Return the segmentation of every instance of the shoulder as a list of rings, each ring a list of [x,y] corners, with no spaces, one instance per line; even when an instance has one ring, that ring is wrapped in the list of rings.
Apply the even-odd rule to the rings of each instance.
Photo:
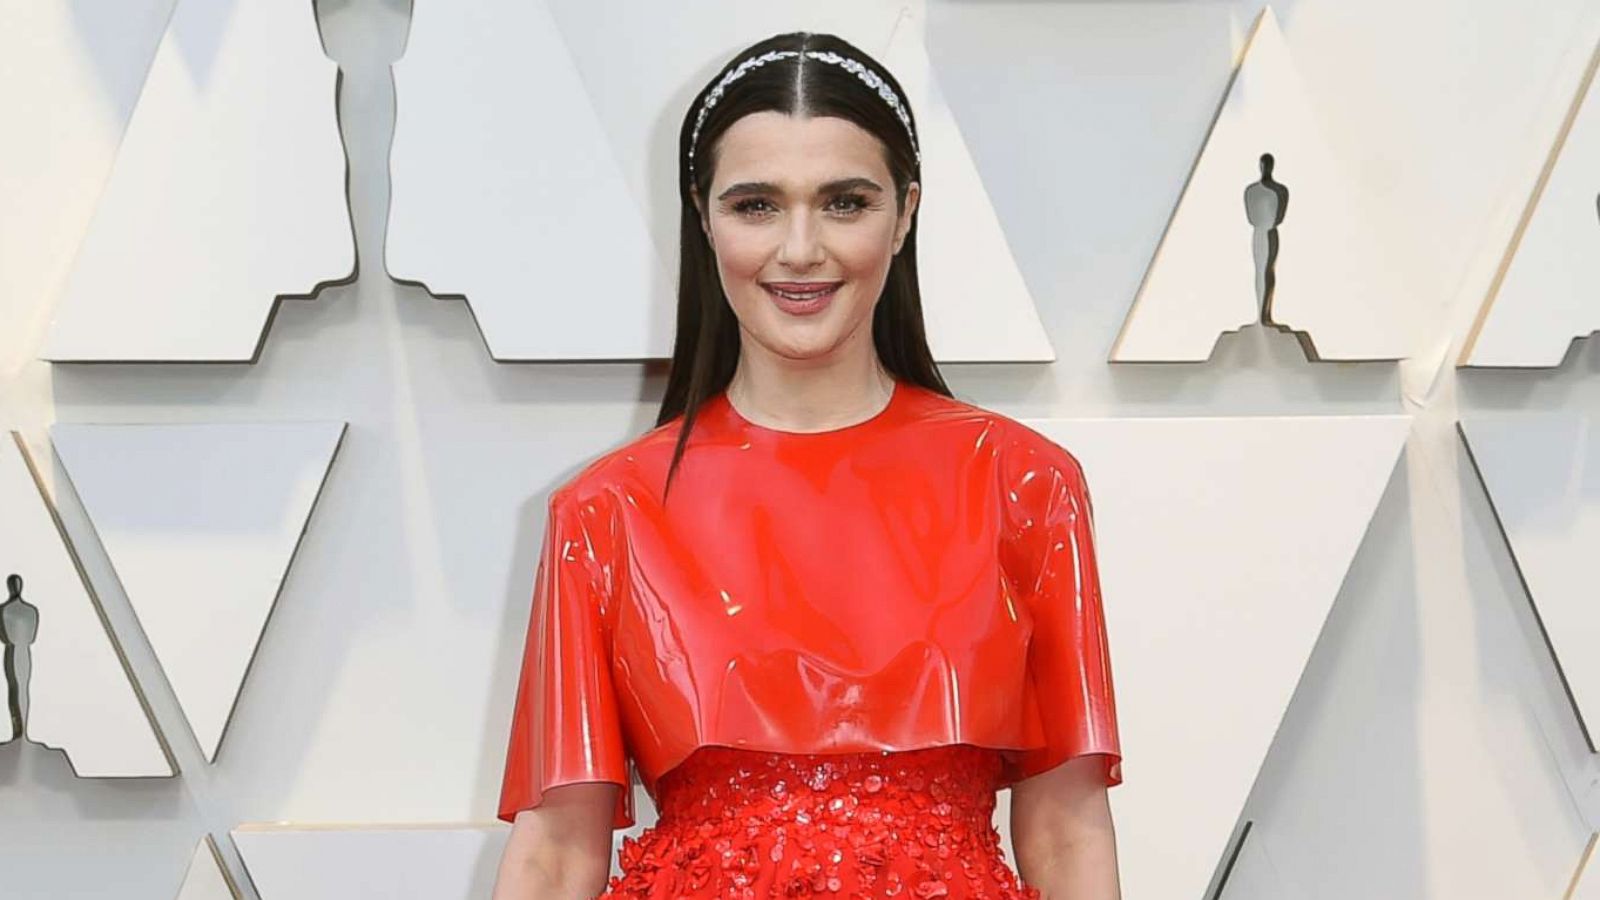
[[[932,391],[919,390],[930,420],[958,420],[976,426],[1007,473],[1019,475],[1042,468],[1047,468],[1069,478],[1078,479],[1082,478],[1082,467],[1077,457],[1054,439],[1015,417],[967,401],[942,395]]]
[[[1002,417],[1005,421],[1005,443],[1007,455],[1013,465],[1026,469],[1047,468],[1060,475],[1075,481],[1082,481],[1083,467],[1077,456],[1056,440],[1026,424],[1008,417]]]
[[[681,426],[681,417],[655,427],[584,460],[577,471],[559,484],[550,495],[551,506],[572,504],[591,505],[626,490],[649,485],[657,475],[663,476],[674,449]]]

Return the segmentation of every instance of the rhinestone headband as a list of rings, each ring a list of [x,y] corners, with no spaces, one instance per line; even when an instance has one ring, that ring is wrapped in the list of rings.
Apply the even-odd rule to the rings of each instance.
[[[858,61],[827,51],[803,51],[809,58],[839,66],[851,72],[868,87],[874,90],[891,108],[902,123],[910,139],[917,165],[921,164],[920,152],[909,114],[899,98],[887,83],[876,73]],[[694,172],[694,150],[703,124],[710,110],[720,99],[728,85],[756,68],[776,60],[801,56],[802,51],[789,50],[773,50],[744,60],[724,75],[706,96],[699,110],[689,144],[688,163],[691,180]]]

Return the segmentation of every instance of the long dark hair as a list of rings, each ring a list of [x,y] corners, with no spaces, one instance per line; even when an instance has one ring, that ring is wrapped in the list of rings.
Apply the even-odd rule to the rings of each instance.
[[[740,345],[738,322],[722,290],[715,255],[703,230],[692,191],[707,199],[714,169],[716,141],[737,119],[760,111],[777,111],[788,115],[831,116],[849,120],[880,139],[895,187],[897,211],[903,211],[909,182],[920,181],[920,171],[908,131],[888,103],[854,74],[839,65],[806,57],[805,51],[829,51],[861,63],[888,83],[911,115],[908,96],[890,72],[854,45],[832,34],[796,32],[773,36],[738,52],[694,98],[680,128],[678,161],[681,210],[676,336],[667,385],[657,419],[657,428],[681,415],[683,420],[669,468],[663,498],[682,457],[699,405],[728,386],[735,371]],[[917,222],[914,214],[900,251],[893,257],[873,316],[872,337],[880,362],[896,378],[951,396],[927,344],[916,264]],[[696,121],[706,95],[740,62],[773,50],[799,51],[799,55],[774,59],[749,70],[726,86],[695,135]],[[695,160],[691,177],[690,152]]]

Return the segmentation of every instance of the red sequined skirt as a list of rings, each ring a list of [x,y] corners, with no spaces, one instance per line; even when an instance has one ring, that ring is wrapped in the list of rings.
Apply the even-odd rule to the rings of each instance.
[[[964,744],[908,751],[829,754],[777,754],[714,746],[702,747],[661,778],[656,789],[660,818],[637,837],[625,837],[618,854],[622,874],[612,878],[602,898],[768,898],[772,897],[905,898],[989,898],[993,900],[1038,900],[1038,890],[1024,886],[1004,858],[993,819],[1001,761],[997,751]]]

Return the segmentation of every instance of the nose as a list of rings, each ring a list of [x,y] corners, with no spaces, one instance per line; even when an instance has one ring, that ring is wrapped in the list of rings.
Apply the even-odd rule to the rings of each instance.
[[[794,271],[807,271],[825,262],[825,252],[818,234],[818,218],[811,210],[802,208],[789,217],[778,251],[777,262]]]

